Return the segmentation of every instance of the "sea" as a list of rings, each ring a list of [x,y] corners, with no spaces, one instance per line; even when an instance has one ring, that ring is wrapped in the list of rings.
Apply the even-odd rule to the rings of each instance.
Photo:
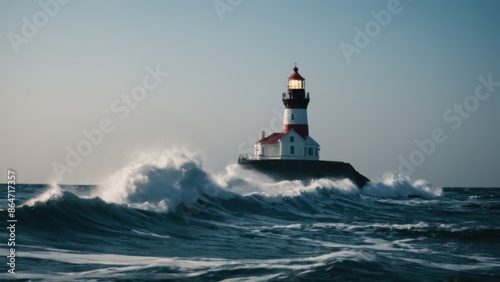
[[[1,267],[0,280],[43,281],[500,281],[500,188],[437,187],[424,180],[415,180],[390,172],[367,184],[364,188],[356,187],[350,180],[325,178],[306,181],[275,181],[266,175],[243,169],[237,164],[229,164],[223,171],[213,173],[205,168],[200,154],[187,151],[168,151],[160,153],[140,155],[97,185],[63,185],[56,182],[44,184],[15,184],[15,201],[7,201],[8,184],[1,184],[2,197],[0,219],[3,228],[0,234]]]

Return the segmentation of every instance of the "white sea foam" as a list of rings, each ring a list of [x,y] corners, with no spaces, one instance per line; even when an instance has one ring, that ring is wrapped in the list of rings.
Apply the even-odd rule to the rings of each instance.
[[[357,193],[357,187],[348,179],[337,179],[327,178],[315,179],[306,183],[299,180],[292,180],[276,181],[264,174],[245,169],[237,164],[233,164],[226,167],[224,171],[214,176],[216,183],[221,187],[233,192],[246,196],[254,194],[259,194],[268,197],[291,197],[298,196],[306,192],[313,192],[319,188],[333,189],[345,193]]]
[[[134,157],[132,162],[109,177],[91,193],[90,197],[98,197],[108,202],[128,205],[135,208],[165,212],[176,208],[181,204],[188,206],[196,205],[197,201],[206,197],[225,198],[236,195],[247,196],[258,194],[268,198],[291,197],[299,196],[304,193],[313,193],[319,188],[332,189],[344,193],[357,193],[357,187],[348,179],[316,179],[305,184],[301,180],[277,182],[263,174],[247,170],[236,164],[229,165],[221,172],[213,174],[203,169],[200,154],[185,150],[165,150],[142,153]]]
[[[198,200],[206,197],[217,198],[228,198],[236,195],[249,196],[257,194],[272,200],[288,197],[299,197],[305,193],[312,194],[318,194],[320,189],[327,189],[336,193],[357,195],[358,193],[367,196],[387,198],[405,198],[411,196],[430,198],[441,196],[442,189],[422,180],[413,181],[406,177],[391,173],[386,173],[380,182],[369,182],[362,190],[355,186],[350,179],[341,179],[323,178],[305,182],[297,180],[289,181],[275,181],[265,174],[245,169],[237,164],[228,165],[223,171],[213,174],[203,168],[201,154],[184,149],[170,149],[144,152],[132,156],[130,163],[108,177],[104,182],[91,192],[84,195],[77,193],[79,197],[88,198],[98,197],[107,202],[127,205],[135,208],[160,212],[172,211],[182,204],[188,207],[196,205]],[[45,192],[30,200],[25,204],[32,205],[37,202],[44,202],[52,198],[62,196],[62,189],[54,182]]]
[[[389,172],[384,174],[382,180],[378,182],[369,182],[360,192],[362,195],[386,198],[405,198],[413,196],[428,199],[442,196],[442,187],[437,187],[424,180],[416,180],[414,181],[407,177],[394,172]]]
[[[322,229],[335,228],[345,230],[366,230],[366,228],[377,228],[392,229],[403,230],[420,229],[424,229],[430,226],[427,222],[421,222],[413,224],[392,224],[386,223],[388,224],[380,223],[314,223],[311,228],[318,229]]]
[[[318,188],[327,189],[340,193],[349,194],[361,194],[375,197],[402,198],[410,196],[416,196],[424,198],[430,198],[442,195],[442,190],[422,180],[412,181],[408,178],[394,174],[385,174],[381,182],[370,182],[364,189],[358,189],[350,179],[339,179],[323,178],[305,182],[297,180],[287,181],[275,181],[267,175],[246,169],[237,164],[228,165],[223,171],[213,174],[203,169],[200,154],[185,150],[175,149],[142,153],[136,156],[131,163],[109,177],[93,194],[108,202],[126,204],[135,208],[165,212],[177,208],[180,203],[189,206],[196,205],[197,200],[206,196],[217,198],[227,198],[235,195],[248,196],[256,194],[264,196],[271,200],[284,197],[297,197],[307,193],[318,193]]]
[[[30,199],[22,205],[32,206],[38,203],[44,203],[51,199],[57,198],[63,195],[63,191],[60,186],[56,183],[51,183],[48,188],[45,191],[38,195]]]
[[[191,206],[206,193],[219,189],[212,179],[209,173],[202,169],[202,161],[199,154],[186,150],[170,150],[141,153],[134,157],[132,162],[112,175],[92,193],[92,197],[99,197],[105,201],[121,204],[125,204],[135,208],[165,212],[177,207],[180,203]]]
[[[158,234],[145,230],[138,230],[132,229],[131,231],[137,234],[142,235],[148,236],[161,238],[165,239],[169,239],[172,237],[167,235],[162,235]]]
[[[308,271],[313,268],[324,266],[326,262],[331,263],[336,261],[340,262],[345,260],[364,261],[372,261],[376,259],[372,254],[359,250],[340,250],[321,255],[291,258],[267,259],[233,259],[189,257],[183,258],[176,257],[168,258],[160,257],[107,254],[90,254],[65,250],[53,250],[42,251],[20,251],[18,255],[28,258],[32,258],[69,263],[76,265],[81,265],[90,264],[94,265],[98,264],[102,266],[94,270],[78,272],[64,273],[58,273],[53,279],[63,280],[65,278],[72,280],[98,276],[101,277],[123,277],[123,275],[135,270],[142,270],[157,267],[167,267],[173,269],[172,274],[162,276],[163,279],[174,279],[194,277],[205,274],[210,271],[248,270],[265,268],[269,270],[273,269],[277,271]],[[177,272],[176,270],[182,270],[182,273]]]

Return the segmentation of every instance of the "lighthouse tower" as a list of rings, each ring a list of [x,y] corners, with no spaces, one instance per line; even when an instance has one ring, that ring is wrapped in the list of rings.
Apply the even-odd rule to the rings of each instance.
[[[305,92],[305,80],[298,72],[297,66],[295,65],[293,74],[288,79],[288,92],[282,94],[282,100],[285,107],[283,122],[283,128],[281,133],[274,133],[266,137],[264,132],[262,132],[262,137],[254,146],[254,159],[262,160],[269,159],[284,159],[307,160],[319,160],[319,152],[320,146],[309,134],[308,120],[307,115],[307,108],[310,101],[309,94]]]
[[[295,63],[294,72],[288,79],[288,92],[283,94],[282,100],[285,107],[283,122],[283,133],[289,132],[292,129],[302,137],[306,139],[309,134],[307,114],[307,107],[309,103],[309,93],[305,93],[305,79],[298,73],[298,69]]]

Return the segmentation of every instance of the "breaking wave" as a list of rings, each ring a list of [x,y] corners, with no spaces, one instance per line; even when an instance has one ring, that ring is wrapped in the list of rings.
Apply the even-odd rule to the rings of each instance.
[[[380,182],[369,182],[363,189],[359,188],[348,179],[322,178],[304,182],[299,180],[276,182],[264,174],[242,168],[237,164],[228,165],[225,170],[216,174],[203,169],[201,155],[185,150],[166,150],[168,151],[143,153],[135,157],[133,161],[109,177],[100,185],[89,191],[66,191],[84,199],[98,198],[105,202],[123,205],[133,208],[158,212],[176,211],[180,204],[192,208],[201,199],[218,199],[225,200],[233,198],[247,198],[258,197],[265,201],[276,201],[277,199],[323,197],[325,193],[335,197],[345,196],[354,197],[361,195],[382,198],[403,198],[416,197],[427,199],[442,196],[442,189],[422,180],[413,181],[407,177],[391,173],[386,173]],[[46,202],[50,199],[58,198],[63,195],[63,190],[58,184],[53,183],[41,194],[27,201],[25,205],[32,206],[39,202]]]
[[[37,264],[49,260],[55,280],[92,279],[144,279],[144,273],[161,280],[197,278],[201,281],[216,281],[225,279],[290,281],[325,280],[355,280],[360,277],[378,280],[390,277],[396,280],[408,280],[418,267],[429,281],[460,268],[475,272],[475,277],[498,269],[498,259],[488,254],[488,247],[478,251],[477,246],[498,244],[498,225],[494,216],[487,216],[500,210],[497,196],[489,196],[483,192],[471,196],[471,192],[446,192],[422,180],[414,180],[392,173],[383,174],[382,180],[370,182],[362,190],[347,179],[320,178],[308,181],[275,181],[263,174],[241,168],[238,164],[229,165],[222,171],[214,173],[203,168],[203,161],[199,154],[184,150],[142,153],[97,186],[49,184],[32,190],[44,189],[41,193],[34,193],[15,212],[23,226],[19,236],[23,243],[23,257],[33,265],[31,272],[39,275]],[[475,255],[470,257],[462,255],[464,250]],[[400,271],[393,270],[396,264]]]

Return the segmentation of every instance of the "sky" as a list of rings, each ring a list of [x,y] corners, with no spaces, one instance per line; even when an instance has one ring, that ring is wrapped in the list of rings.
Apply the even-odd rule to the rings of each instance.
[[[250,152],[261,131],[279,131],[283,110],[281,98],[296,61],[311,98],[308,110],[310,135],[321,145],[320,159],[350,162],[359,172],[376,181],[388,172],[394,171],[444,187],[499,187],[500,151],[500,33],[500,2],[495,0],[473,1],[394,0],[360,1],[266,1],[262,0],[162,1],[0,0],[0,170],[15,169],[21,183],[46,183],[55,177],[60,183],[97,184],[132,160],[134,155],[143,151],[184,148],[201,153],[204,168],[216,173],[237,160],[239,154]]]

